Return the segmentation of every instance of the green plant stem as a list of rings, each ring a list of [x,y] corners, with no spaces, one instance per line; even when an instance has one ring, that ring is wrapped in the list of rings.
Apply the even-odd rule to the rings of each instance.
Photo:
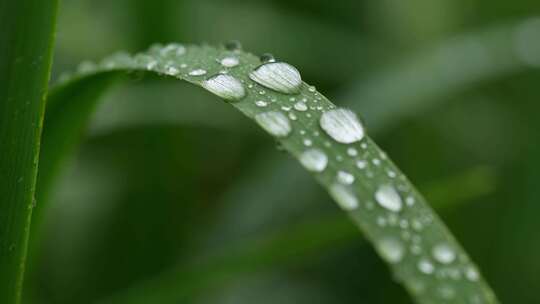
[[[39,152],[39,146],[45,102],[45,96],[50,73],[57,6],[57,0],[0,0],[0,26],[2,33],[0,37],[0,303],[6,304],[19,303],[21,294],[30,224],[33,204]]]

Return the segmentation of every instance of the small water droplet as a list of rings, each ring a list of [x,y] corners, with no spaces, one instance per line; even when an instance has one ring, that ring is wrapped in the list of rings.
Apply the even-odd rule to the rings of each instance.
[[[330,194],[339,205],[343,209],[348,211],[356,209],[358,206],[358,201],[356,197],[352,191],[349,187],[342,184],[337,183],[330,186],[329,191]]]
[[[312,140],[310,139],[304,139],[303,142],[304,145],[307,146],[311,146],[312,144]]]
[[[207,72],[206,70],[202,69],[196,69],[189,72],[190,77],[191,76],[202,76],[206,74]]]
[[[389,185],[384,185],[379,187],[375,194],[375,198],[379,205],[388,210],[393,212],[397,212],[401,210],[402,206],[402,202],[401,198],[395,189],[395,188]]]
[[[258,100],[255,102],[256,106],[261,107],[265,107],[269,104],[265,101],[261,100]]]
[[[364,130],[355,113],[347,109],[341,109],[337,109],[326,112],[321,116],[320,123],[321,128],[332,138],[339,143],[348,144],[360,141],[364,136]]]
[[[310,86],[308,89],[309,92],[316,92],[316,88],[314,86]]]
[[[400,262],[403,258],[405,254],[405,251],[401,241],[393,238],[384,238],[378,242],[377,247],[383,259],[392,264]]]
[[[327,167],[328,159],[325,153],[318,149],[310,149],[302,153],[300,157],[300,162],[307,170],[315,172],[322,172]]]
[[[289,120],[283,113],[279,112],[271,111],[273,112],[268,112],[255,115],[255,119],[259,125],[272,135],[278,137],[286,137],[291,131],[291,126]]]
[[[347,149],[347,154],[352,157],[353,157],[358,155],[358,151],[354,148],[351,147]]]
[[[465,270],[465,276],[468,280],[473,281],[477,281],[479,278],[479,274],[477,270],[474,267],[470,266]]]
[[[241,82],[234,77],[230,75],[218,74],[206,80],[202,83],[202,86],[209,91],[227,100],[237,100],[241,99],[246,95],[245,90]]]
[[[300,74],[296,68],[284,62],[272,62],[263,64],[250,73],[249,76],[252,80],[263,86],[282,93],[291,94],[298,93],[302,82]]]
[[[239,64],[239,60],[237,57],[231,56],[227,56],[229,57],[222,58],[220,62],[222,66],[230,68],[237,66]]]
[[[433,264],[429,259],[423,258],[421,259],[420,259],[418,263],[418,267],[419,271],[425,274],[431,274],[434,272],[435,268]]]
[[[236,40],[230,40],[232,41],[227,41],[224,45],[227,50],[232,51],[238,51],[242,49],[242,46],[240,42]]]
[[[274,62],[276,61],[273,55],[269,53],[264,53],[266,54],[262,54],[259,59],[260,59],[261,62],[266,63]]]
[[[169,67],[166,67],[165,74],[172,76],[174,76],[178,75],[180,71],[175,67],[171,66],[167,66]]]
[[[356,165],[358,169],[362,169],[361,170],[366,168],[367,164],[367,162],[363,160],[360,160],[356,162]]]
[[[349,185],[353,183],[355,179],[354,175],[345,171],[341,171],[340,169],[337,174],[337,181],[343,184]]]
[[[448,245],[444,243],[437,245],[433,247],[432,252],[434,259],[443,264],[448,264],[452,263],[455,259],[456,255],[452,248]]]
[[[307,110],[308,108],[306,104],[304,102],[300,101],[301,102],[298,102],[294,104],[294,108],[298,111],[302,111],[302,112]]]

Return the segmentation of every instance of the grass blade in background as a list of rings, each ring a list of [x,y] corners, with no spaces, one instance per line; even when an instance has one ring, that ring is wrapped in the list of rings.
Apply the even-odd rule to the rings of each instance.
[[[351,112],[338,109],[315,89],[300,81],[292,67],[271,61],[265,63],[259,73],[252,74],[262,63],[254,56],[237,50],[229,50],[195,46],[187,47],[173,44],[165,47],[154,47],[148,52],[132,57],[126,54],[120,54],[104,60],[101,64],[87,68],[64,86],[64,90],[86,77],[118,70],[131,71],[150,71],[184,80],[204,87],[215,94],[231,102],[233,106],[250,118],[255,119],[265,130],[276,138],[286,150],[301,161],[361,229],[393,271],[395,278],[404,285],[418,303],[431,303],[435,301],[498,303],[495,297],[466,254],[421,196],[380,149],[366,136]]]
[[[0,36],[0,302],[6,304],[18,303],[21,293],[32,209],[34,202],[34,196],[42,121],[45,107],[45,96],[50,73],[57,2],[56,0],[45,1],[37,0],[0,0],[0,27],[2,32]]]

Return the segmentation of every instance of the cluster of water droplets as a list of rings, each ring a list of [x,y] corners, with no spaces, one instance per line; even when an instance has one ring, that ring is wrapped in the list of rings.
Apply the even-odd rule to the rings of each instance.
[[[208,91],[245,109],[261,127],[274,137],[282,139],[291,137],[291,141],[286,142],[297,155],[302,165],[329,186],[329,193],[343,210],[348,212],[364,229],[369,238],[376,240],[376,249],[387,262],[395,266],[397,279],[408,277],[406,284],[417,294],[435,294],[442,299],[451,300],[457,296],[451,281],[462,280],[474,283],[480,279],[479,273],[466,256],[460,255],[460,251],[452,240],[439,237],[446,234],[438,227],[438,239],[432,239],[428,228],[435,221],[430,210],[416,202],[422,199],[411,189],[407,180],[367,137],[364,126],[355,113],[347,109],[335,107],[320,95],[314,87],[305,85],[298,70],[290,64],[278,61],[269,54],[262,55],[258,65],[243,62],[238,42],[226,43],[226,52],[213,60],[212,64],[182,59],[190,53],[189,49],[179,44],[152,47],[147,53],[132,56],[122,53],[107,59],[99,64],[83,63],[79,68],[79,73],[91,73],[99,69],[132,68],[134,64],[141,69],[148,70],[198,83]],[[466,303],[477,304],[484,303],[485,295],[476,295],[474,299],[467,299]]]

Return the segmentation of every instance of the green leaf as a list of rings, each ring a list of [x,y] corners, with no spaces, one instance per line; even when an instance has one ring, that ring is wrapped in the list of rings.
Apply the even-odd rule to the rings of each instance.
[[[403,284],[418,303],[430,303],[444,300],[455,303],[475,301],[483,303],[497,303],[495,297],[469,258],[442,222],[408,180],[371,139],[364,135],[364,129],[353,112],[337,108],[313,87],[301,82],[294,68],[288,65],[274,62],[264,63],[255,56],[241,51],[205,46],[185,46],[172,44],[165,47],[155,46],[148,51],[132,57],[127,54],[118,54],[106,59],[98,65],[84,64],[74,78],[63,84],[65,90],[88,77],[120,71],[149,71],[163,75],[168,75],[200,86],[229,101],[231,105],[256,122],[279,142],[281,146],[301,162],[349,215],[388,264],[396,280]],[[225,57],[228,63],[238,60],[239,64],[223,64]]]
[[[41,129],[45,104],[45,95],[50,72],[57,1],[23,0],[0,0],[0,26],[2,33],[0,37],[0,244],[0,302],[7,304],[16,303],[20,301],[32,209],[34,202],[34,192],[36,179]]]

